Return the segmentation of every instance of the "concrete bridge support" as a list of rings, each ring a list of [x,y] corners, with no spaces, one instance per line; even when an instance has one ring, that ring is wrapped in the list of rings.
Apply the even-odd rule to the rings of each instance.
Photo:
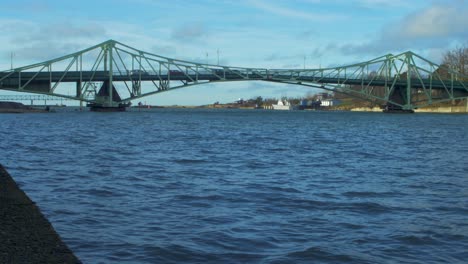
[[[127,107],[131,105],[128,103],[122,102],[121,98],[116,89],[115,86],[108,81],[104,81],[100,89],[95,98],[95,102],[91,103],[87,105],[91,111],[106,112],[118,112],[125,111]],[[112,89],[109,88],[112,87]]]
[[[410,100],[411,100],[407,90],[411,90],[404,87],[396,87],[390,95],[389,97],[389,101],[396,102],[394,103],[387,102],[384,108],[383,112],[388,113],[414,113],[414,110],[410,108],[406,108],[405,106],[410,106],[411,104]]]

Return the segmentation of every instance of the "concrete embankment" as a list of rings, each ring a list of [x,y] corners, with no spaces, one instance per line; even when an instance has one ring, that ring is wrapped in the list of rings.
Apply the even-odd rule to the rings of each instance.
[[[29,197],[20,189],[16,183],[4,168],[0,164],[0,263],[81,263],[78,259],[62,241],[49,222],[42,214],[39,209]]]
[[[350,109],[350,111],[363,112],[382,112],[382,109],[379,107],[369,108],[371,107],[357,107],[359,108],[354,108]]]
[[[468,113],[468,103],[467,106],[456,106],[440,107],[426,108],[416,109],[415,112],[426,113]]]
[[[468,113],[468,105],[466,106],[454,106],[434,107],[416,109],[415,112],[418,113]],[[382,112],[382,109],[378,107],[371,108],[369,107],[361,107],[359,108],[353,108],[349,111],[364,112]]]

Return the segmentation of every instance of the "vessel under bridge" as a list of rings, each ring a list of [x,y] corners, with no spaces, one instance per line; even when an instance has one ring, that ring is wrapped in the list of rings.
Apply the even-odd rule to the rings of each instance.
[[[330,68],[310,69],[276,69],[237,67],[206,64],[170,58],[142,51],[113,40],[110,40],[81,51],[48,61],[0,72],[0,89],[21,92],[50,95],[86,102],[94,110],[123,110],[134,100],[160,93],[191,86],[217,82],[250,81],[263,81],[298,85],[318,88],[351,95],[383,105],[388,109],[399,111],[411,111],[416,108],[451,100],[468,98],[468,76],[450,67],[436,64],[412,52],[407,52],[396,55],[390,54],[360,63]]]

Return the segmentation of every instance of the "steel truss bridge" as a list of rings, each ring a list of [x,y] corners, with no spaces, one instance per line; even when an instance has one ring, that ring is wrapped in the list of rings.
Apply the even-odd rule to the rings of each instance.
[[[55,96],[47,95],[43,95],[39,94],[33,95],[15,94],[17,95],[0,95],[0,101],[30,101],[32,106],[34,100],[35,101],[39,101],[44,102],[45,106],[47,103],[47,101],[61,101],[72,100],[72,99]]]
[[[123,108],[129,105],[130,101],[156,94],[190,86],[218,82],[247,81],[263,81],[299,85],[323,89],[352,95],[399,110],[410,110],[440,102],[468,98],[468,76],[462,74],[455,69],[431,62],[411,52],[407,52],[396,55],[390,54],[360,63],[330,68],[310,69],[273,69],[224,66],[192,62],[170,58],[142,51],[113,40],[110,40],[81,51],[48,61],[0,72],[0,89],[54,96],[86,102],[92,107],[101,108]]]

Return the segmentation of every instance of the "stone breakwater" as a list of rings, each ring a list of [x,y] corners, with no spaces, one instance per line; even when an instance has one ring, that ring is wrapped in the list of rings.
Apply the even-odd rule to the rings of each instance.
[[[42,214],[39,209],[31,199],[20,189],[16,183],[4,168],[0,164],[0,263],[81,263],[68,247],[62,242],[59,236],[48,221]]]

